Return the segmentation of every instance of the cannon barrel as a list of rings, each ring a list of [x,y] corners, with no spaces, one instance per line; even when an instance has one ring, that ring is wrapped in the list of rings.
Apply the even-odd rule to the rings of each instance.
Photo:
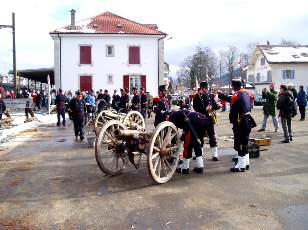
[[[124,117],[122,115],[116,114],[111,111],[105,111],[104,110],[103,115],[109,117],[110,118],[117,119],[119,117]]]
[[[126,130],[116,129],[114,132],[115,137],[118,138],[132,137],[136,135],[137,135],[144,133],[137,130],[130,130],[124,129]]]

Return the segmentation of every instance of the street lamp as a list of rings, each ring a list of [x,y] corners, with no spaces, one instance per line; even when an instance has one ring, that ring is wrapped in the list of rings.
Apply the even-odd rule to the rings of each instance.
[[[15,35],[15,14],[13,11],[12,16],[12,25],[0,25],[0,29],[5,28],[10,28],[12,29],[13,45],[13,50],[12,48],[13,56],[13,71],[14,91],[16,96],[17,94],[17,78],[16,61],[16,52]]]

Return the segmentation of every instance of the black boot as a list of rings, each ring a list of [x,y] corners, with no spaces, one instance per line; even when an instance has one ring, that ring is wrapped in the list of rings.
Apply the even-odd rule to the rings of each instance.
[[[188,174],[189,174],[189,169],[181,169],[179,166],[176,170],[177,173]]]
[[[203,174],[204,170],[203,166],[202,168],[201,166],[200,168],[194,167],[193,171],[196,173]]]

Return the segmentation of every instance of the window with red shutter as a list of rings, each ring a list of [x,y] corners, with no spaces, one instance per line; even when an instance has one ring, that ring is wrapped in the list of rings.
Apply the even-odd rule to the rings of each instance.
[[[140,47],[134,46],[130,46],[129,49],[129,64],[140,64]]]
[[[80,76],[80,90],[83,91],[88,91],[92,90],[92,76]]]
[[[146,75],[141,75],[140,78],[141,84],[141,88],[144,88],[146,92]]]
[[[91,46],[80,46],[80,64],[91,64]]]
[[[123,75],[123,88],[129,88],[129,75]]]

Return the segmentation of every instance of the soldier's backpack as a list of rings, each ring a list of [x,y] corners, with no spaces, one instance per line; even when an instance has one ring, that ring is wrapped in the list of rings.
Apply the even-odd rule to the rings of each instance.
[[[293,118],[297,115],[297,107],[295,101],[290,97],[288,97],[287,106],[287,110],[289,115]]]

